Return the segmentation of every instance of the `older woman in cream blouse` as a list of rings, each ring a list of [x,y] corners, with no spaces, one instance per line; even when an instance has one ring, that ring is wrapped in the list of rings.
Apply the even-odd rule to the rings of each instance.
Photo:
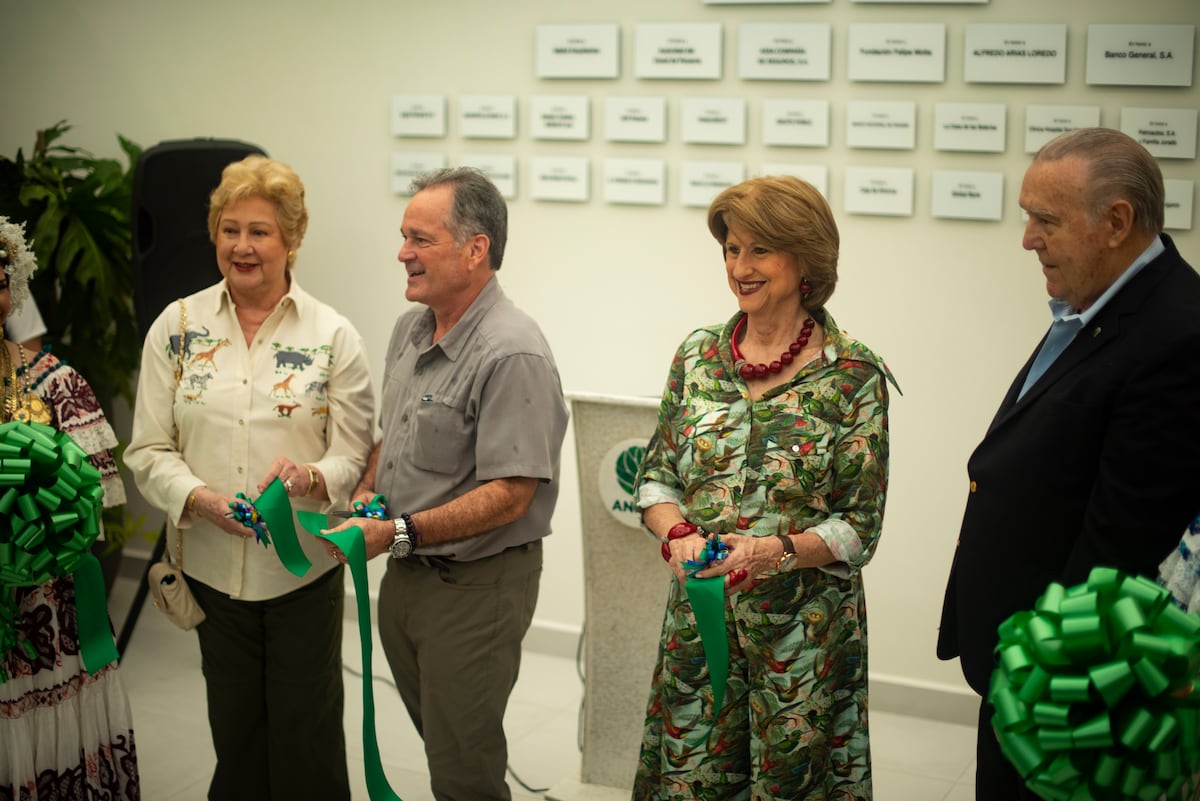
[[[303,184],[289,166],[256,155],[228,166],[211,198],[208,222],[222,281],[168,306],[153,324],[145,340],[132,441],[124,457],[141,491],[182,533],[183,569],[206,618],[197,628],[207,689],[209,719],[217,761],[208,796],[221,799],[350,798],[342,720],[343,692],[340,663],[344,570],[315,539],[297,527],[302,547],[313,566],[302,578],[287,572],[274,551],[257,544],[252,531],[226,515],[237,492],[253,499],[279,476],[297,510],[345,506],[373,444],[373,393],[362,338],[345,318],[301,289],[294,275],[294,260],[307,226]]]

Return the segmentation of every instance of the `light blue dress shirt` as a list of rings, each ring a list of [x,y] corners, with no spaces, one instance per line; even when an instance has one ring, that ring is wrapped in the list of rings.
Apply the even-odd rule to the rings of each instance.
[[[1030,389],[1073,340],[1076,334],[1089,324],[1110,299],[1122,288],[1147,264],[1166,250],[1160,238],[1156,236],[1153,241],[1099,298],[1093,305],[1083,312],[1074,312],[1066,301],[1061,299],[1050,299],[1049,305],[1053,318],[1052,326],[1029,372],[1019,395],[1018,400]]]

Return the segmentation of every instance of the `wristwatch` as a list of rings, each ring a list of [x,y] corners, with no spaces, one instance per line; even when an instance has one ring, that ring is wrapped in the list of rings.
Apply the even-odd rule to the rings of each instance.
[[[776,569],[781,572],[785,571],[790,569],[796,558],[795,546],[789,535],[783,534],[777,534],[776,536],[781,542],[783,546],[783,552],[778,560]]]
[[[414,546],[408,522],[409,518],[405,515],[392,520],[395,530],[394,538],[389,548],[390,555],[396,559],[405,559],[412,554]]]

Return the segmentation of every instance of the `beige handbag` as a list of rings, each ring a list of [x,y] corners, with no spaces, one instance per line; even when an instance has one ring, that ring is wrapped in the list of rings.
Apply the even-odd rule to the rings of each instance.
[[[164,553],[162,560],[151,566],[147,574],[149,589],[154,605],[161,610],[175,625],[184,630],[190,630],[205,620],[206,615],[194,598],[187,584],[182,568],[182,533],[176,530],[177,564],[172,564],[168,548]]]
[[[162,560],[150,567],[147,573],[148,588],[154,603],[175,625],[184,630],[189,630],[200,624],[206,617],[187,585],[183,569],[183,550],[182,533],[176,528],[176,561],[172,565],[169,546],[165,549]],[[186,307],[182,297],[179,301],[181,311],[179,349],[175,374],[177,386],[182,377],[186,328]]]

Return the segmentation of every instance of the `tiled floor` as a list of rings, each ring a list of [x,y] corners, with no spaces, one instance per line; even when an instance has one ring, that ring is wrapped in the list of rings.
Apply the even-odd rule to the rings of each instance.
[[[131,697],[142,782],[142,797],[148,801],[200,801],[205,798],[213,761],[205,713],[204,689],[195,634],[178,630],[147,603],[122,661],[123,681]],[[521,675],[510,702],[506,723],[510,749],[510,766],[527,788],[508,777],[514,800],[542,799],[547,789],[569,786],[579,777],[580,761],[578,733],[583,684],[573,659],[526,651]],[[974,731],[971,727],[875,712],[871,714],[875,796],[878,801],[970,801],[973,797]],[[379,680],[391,677],[376,639],[373,662],[377,730],[384,769],[393,791],[405,801],[432,801],[420,742],[393,688]],[[362,740],[362,682],[356,675],[346,674],[346,728],[353,798],[366,801]],[[132,578],[120,578],[110,604],[118,631],[137,582]],[[356,671],[362,669],[356,624],[347,620],[344,651],[345,665]]]

